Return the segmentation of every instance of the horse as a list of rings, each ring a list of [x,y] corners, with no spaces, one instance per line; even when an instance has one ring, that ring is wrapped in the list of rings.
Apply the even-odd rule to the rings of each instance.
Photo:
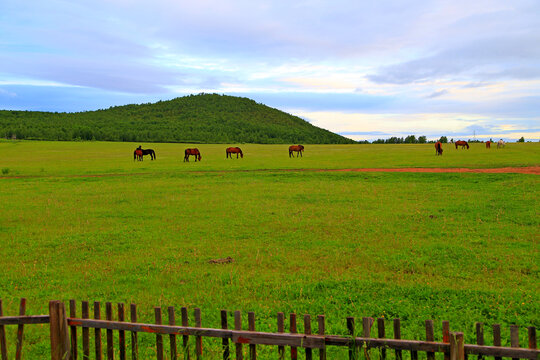
[[[467,147],[468,150],[469,148],[469,144],[465,141],[458,140],[460,141],[456,141],[455,144],[456,149],[457,149],[459,145],[460,147],[461,145],[462,149],[466,147]]]
[[[135,160],[142,161],[143,159],[143,154],[141,149],[136,149],[134,152],[134,162]]]
[[[491,143],[491,141],[486,141],[486,149],[490,149]]]
[[[229,155],[232,160],[232,154],[235,153],[236,153],[238,159],[238,155],[240,155],[242,159],[243,158],[243,154],[241,149],[238,147],[230,147],[226,149],[226,158],[229,158]]]
[[[505,142],[501,139],[500,139],[497,144],[497,149],[499,149],[501,147],[505,147]]]
[[[198,161],[201,161],[201,156],[200,151],[196,148],[189,148],[185,150],[185,153],[184,162],[189,162],[189,156],[192,155],[195,157],[195,163],[198,159]]]
[[[155,151],[152,149],[142,149],[142,146],[140,146],[135,150],[134,154],[134,158],[135,160],[137,150],[138,151],[141,152],[140,159],[138,160],[142,161],[144,155],[149,155],[151,156],[151,160],[155,160],[156,158]]]
[[[297,158],[299,154],[302,158],[302,153],[304,150],[304,146],[302,145],[293,145],[289,147],[289,157],[294,157],[293,151],[297,153]]]
[[[443,152],[442,145],[443,144],[439,141],[435,143],[436,155],[441,155],[442,157]]]

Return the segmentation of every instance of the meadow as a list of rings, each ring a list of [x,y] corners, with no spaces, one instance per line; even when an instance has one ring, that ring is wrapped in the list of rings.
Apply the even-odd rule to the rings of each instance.
[[[304,171],[310,169],[429,167],[458,167],[481,168],[540,165],[540,143],[508,144],[506,148],[486,150],[483,144],[472,144],[470,150],[457,150],[445,143],[443,157],[435,156],[433,144],[401,145],[306,145],[304,157],[289,159],[286,145],[242,145],[244,159],[225,159],[225,145],[141,144],[156,151],[157,161],[133,162],[134,143],[0,141],[0,214],[0,298],[4,300],[4,314],[15,315],[19,297],[28,297],[28,314],[46,314],[49,299],[138,303],[140,319],[153,322],[153,306],[201,307],[203,326],[219,326],[219,309],[255,311],[259,331],[275,331],[275,315],[278,311],[327,315],[327,333],[346,334],[345,316],[401,317],[403,338],[424,339],[423,320],[436,320],[436,339],[440,339],[440,321],[449,319],[452,330],[465,332],[466,341],[474,341],[474,321],[485,322],[487,340],[491,324],[502,323],[503,334],[509,334],[509,324],[540,327],[539,175],[516,174],[339,172]],[[47,326],[26,326],[24,355],[30,360],[48,355]],[[203,161],[183,163],[183,148],[199,147]],[[233,257],[232,264],[212,265],[208,260]],[[147,337],[148,353],[153,352],[154,339]]]

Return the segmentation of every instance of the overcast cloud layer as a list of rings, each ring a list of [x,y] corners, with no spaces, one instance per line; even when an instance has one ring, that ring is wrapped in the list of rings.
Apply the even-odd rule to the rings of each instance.
[[[60,111],[83,111],[130,103],[154,102],[192,93],[213,92],[249,97],[273,107],[301,116],[316,125],[355,139],[366,139],[413,134],[437,138],[442,135],[466,138],[540,139],[540,1],[534,0],[365,1],[278,1],[156,0],[150,2],[138,0],[47,1],[29,0],[1,0],[0,5],[0,109]]]

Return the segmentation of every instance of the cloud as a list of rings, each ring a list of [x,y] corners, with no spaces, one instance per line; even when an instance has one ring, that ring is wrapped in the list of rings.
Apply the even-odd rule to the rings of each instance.
[[[407,84],[448,77],[478,78],[482,81],[490,81],[507,78],[516,79],[535,79],[540,78],[540,49],[537,45],[540,41],[540,35],[530,33],[528,36],[518,35],[483,39],[472,41],[462,46],[441,51],[433,55],[380,68],[377,73],[367,75],[368,79],[376,83]]]
[[[425,97],[429,99],[430,99],[442,96],[448,93],[449,91],[445,89],[440,90],[436,91],[431,94],[427,96]]]

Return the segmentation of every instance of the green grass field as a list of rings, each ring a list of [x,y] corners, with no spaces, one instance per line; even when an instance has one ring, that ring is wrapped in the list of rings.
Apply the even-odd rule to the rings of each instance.
[[[275,315],[277,311],[327,315],[327,333],[346,334],[345,316],[401,317],[403,338],[424,339],[424,319],[436,320],[436,339],[440,339],[440,321],[449,319],[452,331],[464,331],[468,341],[474,341],[474,321],[486,323],[486,339],[490,339],[490,324],[501,323],[508,344],[509,324],[540,327],[539,230],[539,175],[509,174],[320,172],[316,171],[279,171],[283,169],[321,169],[385,167],[462,167],[479,168],[540,165],[540,143],[508,144],[506,148],[486,150],[483,144],[473,144],[470,150],[456,150],[445,144],[443,157],[435,157],[433,145],[307,145],[303,159],[289,159],[285,145],[243,145],[244,159],[225,160],[225,145],[195,145],[202,151],[202,162],[183,163],[184,144],[142,144],[155,149],[158,161],[133,162],[133,151],[138,144],[91,142],[0,142],[0,214],[0,296],[4,301],[4,314],[15,315],[20,297],[27,297],[29,314],[47,313],[48,300],[67,299],[137,303],[141,320],[153,322],[153,305],[201,307],[204,327],[219,327],[219,309],[254,311],[261,331],[275,331]],[[36,360],[48,354],[48,327],[38,325],[25,327],[25,357]],[[207,261],[232,256],[233,264],[215,265]],[[154,339],[149,335],[146,340],[148,354],[153,351]],[[15,328],[10,329],[11,346]]]

